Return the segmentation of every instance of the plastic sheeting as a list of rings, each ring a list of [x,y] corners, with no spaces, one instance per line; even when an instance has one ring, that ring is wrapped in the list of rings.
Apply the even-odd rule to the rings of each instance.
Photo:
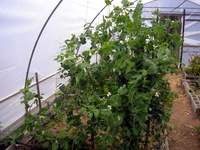
[[[25,73],[27,68],[29,57],[35,41],[45,21],[59,0],[53,0],[49,1],[45,0],[0,0],[0,42],[1,40],[0,48],[1,52],[0,59],[0,124],[0,130],[4,130],[18,119],[24,115],[24,106],[21,102],[22,95],[20,91],[23,87],[25,78]],[[29,78],[34,77],[35,72],[38,72],[40,81],[50,76],[52,77],[45,80],[40,83],[40,87],[43,98],[47,98],[56,92],[58,84],[61,82],[58,74],[55,74],[59,67],[56,61],[54,60],[60,51],[65,39],[69,38],[71,34],[77,34],[83,31],[84,24],[92,20],[95,15],[104,7],[104,0],[64,0],[51,19],[43,33],[35,53],[31,67]],[[97,22],[102,19],[102,15],[107,13],[110,9],[106,9],[96,21]],[[34,85],[32,89],[36,89]]]
[[[0,59],[0,83],[1,87],[0,92],[0,99],[1,99],[21,89],[24,83],[25,74],[31,50],[39,32],[44,22],[52,10],[55,6],[59,0],[50,1],[40,0],[35,1],[29,0],[4,0],[0,2],[0,31],[1,29],[0,40],[1,41],[0,48],[1,52]],[[53,73],[55,73],[58,67],[56,62],[53,60],[56,58],[56,54],[60,51],[60,47],[62,46],[65,39],[69,37],[73,33],[79,33],[83,31],[83,25],[93,17],[96,13],[96,12],[102,8],[104,4],[103,1],[97,1],[94,3],[88,0],[82,0],[81,2],[77,0],[64,0],[62,4],[58,9],[50,21],[45,30],[39,43],[35,53],[30,72],[30,77],[32,77],[36,71],[41,79]]]

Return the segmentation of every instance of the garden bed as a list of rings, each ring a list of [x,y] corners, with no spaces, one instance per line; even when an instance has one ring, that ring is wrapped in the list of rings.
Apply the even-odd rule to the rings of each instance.
[[[200,78],[196,76],[187,75],[185,72],[184,74],[185,78],[186,79],[182,80],[182,83],[186,93],[190,100],[192,105],[193,111],[199,115],[200,113],[200,87],[199,89],[196,85],[195,79],[196,80]]]
[[[188,80],[191,80],[200,79],[200,77],[197,76],[193,74],[188,74],[190,73],[183,72],[184,78]]]
[[[48,141],[43,143],[42,146],[29,132],[28,134],[22,137],[14,144],[9,145],[5,150],[44,150],[48,149],[49,145]],[[67,125],[65,121],[63,120],[57,120],[54,118],[50,118],[53,120],[51,120],[47,123],[45,122],[43,126],[46,130],[47,131],[52,134],[52,137],[50,138],[61,138],[62,136],[66,136],[63,134],[71,134],[70,131],[66,132],[67,128]],[[169,150],[169,146],[168,142],[167,131],[165,130],[160,137],[161,138],[157,141],[152,141],[150,140],[148,145],[149,149],[150,149]],[[88,122],[87,121],[87,118],[85,118],[81,121],[84,123]],[[88,144],[91,145],[90,139],[86,139]],[[105,132],[97,131],[100,132],[96,134],[106,134]],[[155,137],[149,137],[149,139],[153,139]],[[52,146],[53,148],[53,145]]]

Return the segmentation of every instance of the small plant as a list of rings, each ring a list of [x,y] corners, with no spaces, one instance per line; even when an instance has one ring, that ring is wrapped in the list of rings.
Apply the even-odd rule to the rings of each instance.
[[[26,116],[29,112],[30,107],[31,108],[30,102],[32,101],[36,102],[37,100],[37,94],[33,92],[30,90],[30,86],[32,82],[32,79],[30,79],[26,81],[25,86],[22,90],[23,95],[23,99],[22,103],[24,103],[25,107]]]
[[[200,88],[200,57],[198,54],[197,56],[193,56],[191,59],[190,63],[188,67],[187,66],[185,70],[186,72],[187,73],[191,75],[193,75],[196,77],[193,79],[194,85],[196,88]]]
[[[200,139],[200,125],[195,128],[197,133],[199,136]]]
[[[189,66],[186,68],[186,72],[190,74],[192,74],[196,76],[200,76],[200,56],[196,55],[198,56],[193,56],[191,59]]]

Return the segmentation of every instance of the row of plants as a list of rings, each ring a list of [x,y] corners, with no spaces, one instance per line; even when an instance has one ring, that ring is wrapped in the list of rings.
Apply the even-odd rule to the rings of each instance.
[[[94,28],[87,25],[85,27],[85,33],[78,36],[74,35],[69,39],[65,41],[65,47],[62,52],[58,55],[57,60],[60,64],[61,78],[65,78],[69,79],[69,84],[61,86],[56,99],[55,103],[49,111],[46,107],[40,111],[38,115],[34,115],[29,112],[27,113],[25,123],[16,135],[11,137],[13,142],[19,142],[20,137],[28,135],[33,137],[32,141],[24,146],[36,149],[72,149],[70,150],[97,149],[101,150],[108,149],[133,150],[146,149],[158,149],[161,144],[161,140],[164,136],[168,121],[170,116],[173,94],[169,88],[169,84],[165,77],[167,74],[175,71],[176,61],[175,52],[181,43],[178,31],[179,23],[168,20],[164,22],[160,20],[158,12],[152,20],[152,27],[147,27],[144,23],[142,17],[142,5],[140,1],[134,10],[129,7],[129,1],[124,0],[121,7],[115,6],[108,16],[104,17],[102,22]],[[24,90],[24,101],[28,111],[29,103],[36,96],[26,87]],[[86,48],[83,52],[79,52],[79,47],[90,42],[90,47]],[[168,32],[169,28],[174,29],[172,33]],[[110,1],[106,0],[106,4],[110,5]]]
[[[185,68],[185,72],[187,73],[187,77],[191,80],[193,81],[195,87],[199,89],[200,87],[200,56],[198,55],[192,57],[190,63],[189,61],[189,65]]]

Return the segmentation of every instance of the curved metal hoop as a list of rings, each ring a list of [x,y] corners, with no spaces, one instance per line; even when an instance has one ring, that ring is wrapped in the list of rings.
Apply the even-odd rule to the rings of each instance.
[[[57,9],[61,4],[63,1],[64,0],[60,0],[53,10],[52,11],[42,27],[41,31],[40,31],[38,36],[34,44],[31,54],[28,65],[26,73],[25,82],[25,84],[24,84],[26,88],[26,83],[28,79],[29,74],[32,61],[36,48],[43,32],[49,21]],[[88,28],[91,27],[91,26],[93,23],[102,12],[106,9],[108,5],[105,5],[97,14],[92,20],[89,24]],[[137,1],[139,0],[135,0],[135,1],[130,4],[132,5]],[[79,49],[78,47],[77,52],[78,54]],[[111,0],[111,4],[113,1],[115,0]],[[86,34],[88,30],[86,30],[85,33]]]
[[[41,31],[40,31],[38,36],[35,42],[32,50],[31,55],[29,59],[28,67],[27,68],[25,80],[25,84],[24,84],[26,87],[26,83],[28,79],[29,74],[32,61],[36,48],[43,32],[49,21],[57,9],[63,1],[64,0],[60,0],[56,6],[55,7],[50,14],[42,27]]]
[[[34,54],[36,50],[36,48],[43,32],[49,21],[57,9],[61,4],[63,1],[64,0],[60,0],[53,10],[52,11],[42,27],[42,28],[34,44],[31,54],[28,65],[26,73],[25,82],[24,84],[26,88],[26,83],[28,79],[31,65]],[[90,23],[89,26],[90,27],[96,19],[103,11],[107,6],[108,5],[105,5],[94,18]],[[110,1],[112,2],[115,0]],[[87,32],[86,30],[85,34]]]

